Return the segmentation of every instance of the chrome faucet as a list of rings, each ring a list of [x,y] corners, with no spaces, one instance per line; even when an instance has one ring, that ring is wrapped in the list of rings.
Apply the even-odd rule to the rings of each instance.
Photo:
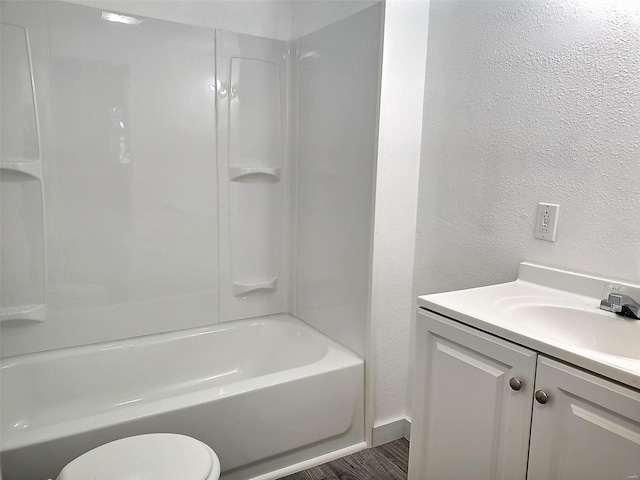
[[[640,304],[627,295],[619,293],[610,293],[607,299],[603,299],[600,304],[600,309],[601,309],[615,313],[619,315],[629,317],[633,319],[640,319]]]

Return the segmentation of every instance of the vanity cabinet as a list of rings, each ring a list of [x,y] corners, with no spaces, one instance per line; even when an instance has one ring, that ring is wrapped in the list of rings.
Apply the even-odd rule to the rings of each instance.
[[[528,480],[568,479],[616,479],[627,480],[640,478],[640,393],[545,357],[539,355],[535,389],[548,395],[549,401],[545,404],[534,401],[530,447]]]
[[[464,480],[525,480],[537,353],[428,312],[419,311],[417,326],[418,345],[415,362],[416,366],[410,449],[409,480]]]
[[[469,480],[634,479],[640,474],[640,393],[545,357],[531,350],[425,310],[419,310],[416,329],[418,340],[416,358],[409,468],[409,480]]]

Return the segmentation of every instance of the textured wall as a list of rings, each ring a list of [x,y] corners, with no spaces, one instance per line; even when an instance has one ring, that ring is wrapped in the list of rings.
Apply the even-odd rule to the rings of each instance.
[[[429,4],[423,1],[391,0],[386,2],[376,193],[371,320],[374,333],[375,371],[375,426],[404,418],[406,401],[409,330],[413,307],[412,289],[416,219],[422,126],[424,82]]]
[[[525,259],[553,266],[638,281],[640,277],[640,2],[628,0],[554,0],[546,1],[433,1],[430,14],[422,158],[419,191],[414,288],[415,295],[514,280],[519,262]],[[557,243],[548,243],[533,238],[536,205],[540,200],[561,204]]]

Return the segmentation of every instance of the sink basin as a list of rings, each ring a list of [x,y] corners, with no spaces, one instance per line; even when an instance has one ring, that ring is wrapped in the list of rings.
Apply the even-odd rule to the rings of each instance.
[[[425,309],[523,346],[539,353],[580,367],[640,390],[640,320],[631,319],[598,309],[600,301],[613,291],[624,292],[633,299],[640,299],[640,283],[622,282],[610,279],[533,264],[529,262],[521,262],[517,281],[448,292],[436,293],[419,297],[418,305]]]
[[[595,308],[589,309],[555,305],[525,304],[518,304],[505,307],[501,313],[507,322],[514,327],[548,339],[550,341],[593,351],[593,352],[636,360],[640,360],[640,321],[626,318]]]

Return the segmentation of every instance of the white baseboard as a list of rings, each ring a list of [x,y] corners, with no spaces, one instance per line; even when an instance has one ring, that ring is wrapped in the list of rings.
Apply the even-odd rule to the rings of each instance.
[[[250,480],[271,480],[276,479],[314,467],[363,450],[367,448],[366,442],[362,442],[357,444],[323,455],[274,471],[253,478]],[[407,416],[378,426],[373,428],[373,441],[372,448],[400,438],[410,439],[411,423]]]
[[[326,454],[292,465],[283,468],[272,472],[254,477],[250,480],[273,480],[317,466],[357,452],[367,448],[366,442],[360,442],[360,443]]]
[[[366,442],[362,442],[357,444],[323,455],[265,474],[253,478],[250,480],[271,480],[276,479],[314,467],[363,450],[367,448]],[[374,427],[372,436],[373,440],[372,448],[400,438],[410,439],[411,423],[407,416],[393,421]]]
[[[380,425],[373,427],[372,446],[375,447],[400,438],[410,439],[410,435],[411,425],[410,420],[406,417],[405,417]]]
[[[404,421],[404,428],[403,437],[408,440],[410,441],[411,433],[411,419],[405,416]]]

